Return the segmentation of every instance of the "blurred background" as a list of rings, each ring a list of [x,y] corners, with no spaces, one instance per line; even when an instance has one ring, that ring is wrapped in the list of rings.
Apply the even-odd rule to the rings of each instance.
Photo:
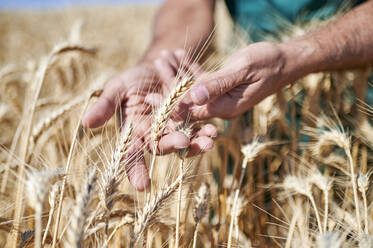
[[[34,9],[57,8],[74,6],[81,5],[81,6],[88,5],[106,5],[110,4],[110,5],[133,4],[138,4],[159,3],[164,0],[14,0],[16,1],[8,0],[0,0],[0,9],[4,10],[5,9]]]

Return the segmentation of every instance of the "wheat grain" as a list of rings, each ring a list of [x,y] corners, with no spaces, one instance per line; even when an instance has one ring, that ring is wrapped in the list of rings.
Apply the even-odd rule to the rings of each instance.
[[[168,121],[171,115],[172,111],[175,106],[181,99],[190,88],[192,86],[193,82],[192,78],[187,76],[183,78],[180,82],[170,93],[166,98],[154,115],[154,119],[151,126],[151,136],[153,144],[153,154],[150,166],[150,178],[152,178],[152,174],[155,161],[155,156],[157,149],[158,141],[166,127]]]
[[[134,229],[135,238],[135,243],[136,243],[141,234],[145,231],[155,215],[160,209],[170,198],[173,194],[178,188],[182,179],[186,176],[184,174],[181,178],[180,175],[174,182],[169,185],[165,187],[160,191],[151,196],[150,200],[146,204],[143,209],[138,212],[138,216],[135,222]]]

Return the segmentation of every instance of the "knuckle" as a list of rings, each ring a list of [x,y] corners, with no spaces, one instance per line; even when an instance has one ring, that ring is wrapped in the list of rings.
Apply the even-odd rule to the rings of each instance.
[[[223,95],[225,92],[231,88],[231,80],[230,76],[228,77],[221,77],[217,79],[216,78],[215,91],[218,95]]]

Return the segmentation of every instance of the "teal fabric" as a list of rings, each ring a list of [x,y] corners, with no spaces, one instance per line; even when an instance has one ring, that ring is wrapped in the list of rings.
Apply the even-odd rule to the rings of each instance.
[[[286,23],[305,22],[315,18],[324,19],[335,13],[340,9],[346,6],[347,1],[343,0],[262,0],[226,0],[226,3],[233,20],[242,28],[247,31],[251,39],[255,42],[262,40],[267,34],[275,35],[277,31],[283,29]],[[361,0],[349,1],[352,6],[365,2]]]

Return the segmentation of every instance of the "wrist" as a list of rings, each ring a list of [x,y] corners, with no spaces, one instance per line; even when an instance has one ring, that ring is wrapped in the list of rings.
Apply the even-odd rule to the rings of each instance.
[[[311,42],[306,40],[299,39],[296,39],[286,42],[278,44],[280,50],[284,57],[285,63],[285,71],[288,75],[292,75],[291,78],[292,81],[295,81],[307,75],[308,74],[320,71],[320,66],[319,59],[317,56],[317,46]]]

